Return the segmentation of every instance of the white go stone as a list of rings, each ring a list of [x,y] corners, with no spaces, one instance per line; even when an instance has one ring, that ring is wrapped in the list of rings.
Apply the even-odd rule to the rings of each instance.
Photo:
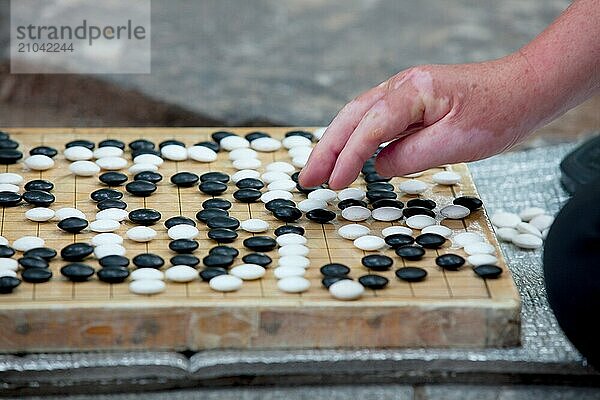
[[[417,172],[405,175],[403,175],[404,178],[408,178],[410,179],[417,178],[423,175],[424,172],[422,170],[421,172]]]
[[[445,226],[441,225],[431,225],[422,229],[421,232],[422,234],[427,233],[434,233],[439,235],[447,239],[448,239],[452,236],[453,232],[451,229]]]
[[[520,233],[514,228],[498,228],[496,230],[495,229],[497,237],[502,241],[507,242],[512,242],[513,238]]]
[[[380,221],[389,222],[398,220],[402,218],[402,210],[398,208],[394,207],[380,207],[373,210],[371,214],[373,219]]]
[[[194,226],[189,225],[185,224],[179,224],[172,227],[168,229],[167,233],[169,237],[173,240],[183,239],[187,239],[191,240],[198,236],[199,230]]]
[[[160,149],[161,155],[165,158],[172,161],[185,161],[188,157],[188,153],[187,148],[179,145],[172,144],[165,146]]]
[[[266,272],[265,268],[261,266],[256,264],[247,263],[245,264],[238,265],[232,268],[229,272],[230,274],[239,278],[243,280],[255,280],[260,278],[264,276]]]
[[[37,207],[27,210],[25,213],[25,217],[31,221],[40,222],[44,222],[48,221],[54,217],[56,213],[52,209],[41,207]]]
[[[459,247],[463,247],[469,244],[481,242],[485,242],[485,238],[481,234],[474,232],[462,232],[455,235],[452,239],[454,245]]]
[[[123,154],[123,150],[118,147],[112,146],[103,146],[105,147],[100,147],[94,150],[93,151],[93,158],[98,159],[108,157],[121,157]]]
[[[124,256],[126,253],[126,248],[119,244],[105,244],[94,247],[94,256],[98,259],[108,256],[113,255],[120,256]]]
[[[235,276],[231,275],[220,275],[212,278],[209,282],[209,287],[215,291],[224,292],[230,292],[239,290],[243,284],[243,280]]]
[[[312,199],[305,199],[298,203],[298,207],[301,211],[306,212],[310,211],[314,209],[326,209],[328,205],[328,203],[322,200]]]
[[[68,207],[64,207],[59,209],[55,211],[55,217],[60,221],[67,218],[74,217],[85,219],[87,220],[87,218],[85,214],[80,210],[75,208]]]
[[[467,262],[473,266],[476,267],[481,265],[490,264],[494,265],[497,264],[498,260],[494,255],[488,254],[476,254],[467,257]]]
[[[19,185],[23,182],[24,178],[20,175],[15,173],[0,173],[0,183],[2,184],[6,184]]]
[[[239,159],[232,162],[233,167],[237,170],[253,169],[257,169],[261,167],[262,163],[259,159],[255,158],[246,158],[244,159]]]
[[[345,239],[354,240],[360,237],[368,235],[371,231],[369,227],[363,225],[357,224],[348,224],[343,226],[338,229],[338,235]]]
[[[125,210],[117,208],[109,208],[100,211],[96,213],[96,220],[106,220],[104,219],[118,221],[120,222],[124,220],[128,217],[128,212]]]
[[[250,178],[258,179],[260,176],[260,172],[253,170],[240,170],[242,171],[238,171],[231,176],[231,180],[235,183],[236,183],[243,179]]]
[[[93,176],[100,172],[100,167],[95,163],[91,161],[75,161],[69,165],[69,169],[74,175],[81,176],[90,177],[88,176]]]
[[[164,159],[155,154],[142,154],[137,156],[132,160],[136,164],[151,164],[156,166],[160,166],[164,163]]]
[[[305,256],[309,254],[309,248],[303,245],[295,244],[291,244],[293,245],[286,245],[279,248],[278,251],[279,256],[283,257],[286,256]]]
[[[91,242],[93,246],[97,246],[113,244],[119,244],[119,245],[123,243],[123,237],[117,234],[113,233],[102,233],[92,237]]]
[[[313,142],[309,139],[305,137],[301,136],[291,136],[284,138],[282,141],[283,146],[287,149],[290,149],[295,147],[306,146],[311,146]]]
[[[451,204],[444,207],[440,210],[440,214],[444,217],[450,219],[461,219],[465,218],[470,215],[470,209],[464,206]]]
[[[281,266],[274,269],[273,272],[276,279],[282,279],[292,277],[302,277],[307,273],[305,268],[290,266]]]
[[[244,230],[248,232],[254,233],[258,233],[267,231],[269,228],[269,224],[265,221],[261,219],[250,219],[243,221],[240,223],[240,227]]]
[[[131,228],[126,232],[126,236],[131,240],[138,242],[148,242],[152,240],[157,236],[157,232],[153,229],[149,227],[145,226],[136,226]]]
[[[188,154],[188,158],[195,161],[207,163],[213,162],[217,160],[217,153],[211,149],[205,146],[192,146],[187,149]]]
[[[347,200],[347,199],[362,200],[364,199],[366,195],[365,191],[359,188],[345,188],[338,193],[337,196],[340,201]]]
[[[415,215],[406,219],[405,223],[409,227],[415,229],[422,229],[429,226],[436,224],[436,220],[428,215]]]
[[[252,159],[254,159],[258,157],[258,153],[255,151],[249,148],[239,148],[230,152],[228,156],[229,160],[233,161],[251,158]]]
[[[263,203],[267,203],[272,200],[277,199],[281,199],[292,200],[294,195],[290,192],[282,190],[272,190],[274,191],[269,191],[262,194],[260,198],[260,199]]]
[[[119,221],[107,219],[97,220],[90,222],[89,227],[91,231],[100,233],[113,232],[119,229],[120,225]]]
[[[519,212],[519,217],[520,217],[522,221],[528,222],[536,216],[546,214],[546,210],[543,209],[539,207],[529,207],[524,209]]]
[[[382,233],[383,237],[386,237],[395,234],[405,234],[411,236],[413,235],[413,230],[407,227],[401,226],[391,226],[383,229],[381,233]]]
[[[554,217],[550,215],[539,215],[531,219],[529,223],[541,231],[550,228],[550,227],[554,221]]]
[[[18,262],[16,259],[10,258],[0,258],[0,270],[8,270],[15,271],[19,268]]]
[[[144,279],[146,280],[135,280],[129,283],[129,291],[135,294],[146,295],[150,295],[157,294],[163,292],[166,288],[165,282],[161,280]]]
[[[15,271],[11,270],[4,270],[0,269],[0,277],[7,277],[7,276],[15,278],[17,277],[17,273]]]
[[[334,201],[337,197],[337,193],[333,190],[324,188],[320,188],[313,191],[309,193],[307,197],[310,199],[315,199],[324,201],[329,203],[330,202]]]
[[[363,286],[359,283],[355,281],[348,279],[344,279],[334,283],[329,287],[329,291],[332,296],[337,299],[342,300],[355,300],[360,298],[363,294],[365,290]]]
[[[308,160],[309,156],[307,155],[305,156],[297,156],[292,158],[292,164],[296,167],[300,168],[304,168],[308,162]]]
[[[277,287],[282,291],[288,293],[301,293],[307,291],[310,287],[311,284],[310,281],[302,277],[296,276],[289,277],[280,279],[277,283]]]
[[[38,155],[33,155],[24,160],[24,163],[29,169],[42,171],[50,169],[54,166],[54,160],[48,156],[37,154]]]
[[[282,146],[281,142],[276,139],[267,137],[263,137],[254,140],[250,143],[250,147],[255,150],[262,152],[273,152],[279,150]]]
[[[515,228],[518,232],[523,233],[527,233],[541,238],[542,234],[540,230],[531,224],[526,222],[520,222]]]
[[[366,220],[370,217],[372,212],[368,208],[360,206],[352,206],[344,208],[341,212],[343,218],[349,221],[357,222]]]
[[[158,171],[159,167],[157,165],[148,163],[136,163],[134,164],[128,168],[128,172],[133,175],[134,175],[141,172],[150,171],[154,172]]]
[[[228,136],[222,139],[219,144],[221,148],[227,151],[231,151],[240,148],[246,148],[250,147],[250,142],[244,138],[236,135],[231,135],[233,136]]]
[[[278,162],[273,162],[268,164],[265,168],[266,171],[271,172],[282,172],[291,175],[295,172],[295,170],[294,166],[289,163],[281,161],[276,161]]]
[[[0,237],[0,245],[8,245],[9,243],[9,242],[5,237],[1,236]]]
[[[371,235],[366,235],[355,239],[353,243],[355,247],[365,251],[373,251],[381,249],[386,246],[385,240],[377,236]]]
[[[321,127],[316,129],[312,132],[314,137],[318,140],[321,140],[327,129],[327,127]]]
[[[70,161],[84,161],[93,159],[93,154],[92,150],[82,146],[74,146],[68,148],[63,151],[63,154],[66,159]]]
[[[399,190],[405,193],[410,194],[420,194],[424,192],[428,189],[428,185],[424,182],[416,179],[411,179],[402,182],[398,185]]]
[[[472,243],[465,246],[464,245],[464,250],[468,255],[485,254],[494,254],[495,252],[495,248],[491,244],[484,242],[480,242],[476,243]]]
[[[18,193],[20,190],[19,186],[13,184],[3,183],[1,184],[0,185],[0,191],[10,191],[8,192]]]
[[[266,172],[261,175],[261,180],[267,184],[280,180],[286,180],[290,179],[289,175],[283,172],[277,171],[269,171],[271,172]]]
[[[549,228],[542,231],[542,239],[545,240],[546,240],[547,236],[549,232]]]
[[[12,246],[15,250],[19,251],[24,252],[31,249],[40,247],[44,247],[45,240],[39,237],[33,236],[23,236],[13,242]]]
[[[455,185],[461,182],[461,177],[458,173],[450,171],[444,171],[436,173],[432,176],[433,183],[434,182],[441,185]]]
[[[284,256],[279,258],[278,262],[278,266],[283,267],[297,267],[307,269],[310,265],[310,261],[307,257],[301,256]]]
[[[490,218],[490,222],[495,226],[499,228],[507,227],[510,228],[515,228],[518,223],[522,222],[520,217],[516,214],[508,212],[495,212]]]
[[[191,282],[198,279],[198,271],[194,268],[187,265],[175,265],[165,270],[165,278],[170,281],[175,282],[182,283]]]
[[[158,269],[152,268],[138,268],[133,271],[130,276],[130,279],[134,281],[139,280],[164,280],[164,273]]]
[[[289,233],[278,236],[276,239],[276,241],[279,246],[294,245],[294,244],[303,245],[307,243],[307,239],[303,236],[298,234],[292,233]]]
[[[525,249],[537,249],[542,247],[543,243],[542,238],[528,233],[520,234],[513,237],[512,242],[519,247]]]
[[[288,150],[288,154],[293,160],[293,158],[302,157],[309,157],[312,152],[313,148],[309,146],[302,146],[298,147],[295,147],[291,149]]]
[[[290,179],[286,179],[288,180],[280,180],[272,182],[268,184],[267,189],[270,190],[278,190],[293,191],[296,187],[296,182]]]
[[[127,160],[121,157],[104,157],[96,160],[96,164],[103,170],[111,171],[120,170],[126,167],[128,163]]]

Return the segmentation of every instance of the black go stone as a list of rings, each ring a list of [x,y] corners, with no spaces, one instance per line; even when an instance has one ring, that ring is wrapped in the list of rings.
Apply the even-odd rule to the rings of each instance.
[[[212,267],[210,268],[206,268],[201,271],[200,271],[199,275],[202,280],[206,282],[210,281],[214,277],[227,274],[227,270],[223,268],[220,268]]]
[[[103,210],[111,208],[126,209],[128,205],[124,201],[120,200],[107,199],[97,203],[97,207],[99,210]]]
[[[205,267],[212,268],[212,267],[227,268],[233,264],[234,258],[230,256],[226,255],[213,254],[209,254],[202,259],[202,262]]]
[[[435,262],[438,266],[444,269],[449,270],[457,270],[465,264],[465,260],[462,256],[455,254],[444,254],[436,257]]]
[[[88,280],[96,271],[90,266],[86,264],[78,263],[72,263],[62,267],[60,271],[63,276],[64,276],[73,282],[83,282]]]
[[[375,172],[368,174],[364,176],[365,181],[368,183],[379,182],[387,182],[391,180],[391,177],[384,177],[380,175]]]
[[[483,206],[483,203],[479,198],[471,196],[462,196],[453,200],[453,204],[458,205],[460,205],[466,207],[471,211],[475,211],[479,209]]]
[[[372,274],[362,275],[357,281],[366,288],[374,290],[379,290],[383,289],[388,285],[389,281],[387,278],[380,275]]]
[[[29,152],[30,155],[43,155],[51,158],[55,157],[58,153],[58,151],[54,148],[47,146],[39,146],[31,149]]]
[[[66,246],[61,250],[60,254],[63,259],[67,261],[80,261],[84,259],[92,254],[94,249],[92,246],[87,243],[83,243],[73,243]]]
[[[374,254],[365,256],[361,259],[361,263],[367,268],[376,271],[385,271],[390,269],[393,264],[393,260],[389,257],[384,255],[378,254]]]
[[[91,141],[83,139],[78,139],[80,140],[75,140],[68,142],[65,144],[65,148],[75,147],[78,146],[87,148],[90,150],[94,150],[95,146],[95,144]]]
[[[139,268],[149,268],[160,269],[164,264],[163,258],[158,255],[151,253],[142,253],[135,256],[132,261],[135,266]]]
[[[384,238],[385,242],[390,246],[395,249],[396,248],[407,245],[412,245],[415,241],[415,240],[412,236],[404,234],[391,234],[393,235],[389,235]]]
[[[371,205],[373,209],[375,209],[383,207],[391,207],[399,209],[403,209],[404,205],[401,201],[392,199],[381,199],[374,201]]]
[[[367,175],[372,173],[376,173],[376,171],[374,163],[366,162],[361,169],[361,173],[364,175]]]
[[[236,230],[240,225],[240,221],[234,217],[226,216],[218,216],[210,219],[206,222],[207,226],[211,229],[219,228],[223,228],[232,230]]]
[[[234,241],[238,236],[237,232],[229,229],[222,228],[210,229],[207,235],[209,238],[218,242],[225,243],[230,243]]]
[[[0,130],[0,140],[5,140],[10,138],[10,134],[7,132]]]
[[[437,206],[436,202],[430,199],[419,198],[415,198],[408,201],[407,204],[408,207],[421,207],[426,208],[432,210]]]
[[[261,180],[254,178],[246,178],[239,180],[236,184],[236,186],[240,189],[255,189],[259,190],[263,188],[264,188],[265,184]]]
[[[120,255],[108,255],[98,260],[100,265],[105,268],[120,267],[128,267],[130,262],[128,258]]]
[[[105,188],[101,188],[103,189],[98,189],[94,191],[90,194],[90,197],[93,201],[98,202],[109,199],[118,200],[122,199],[123,193],[117,190]]]
[[[160,212],[156,210],[147,208],[141,208],[143,209],[138,209],[131,211],[128,215],[128,219],[132,222],[139,225],[149,226],[154,224],[158,222],[162,217]]]
[[[368,191],[383,191],[381,190],[390,191],[394,191],[394,187],[392,184],[384,182],[374,182],[367,184],[366,188],[367,190]]]
[[[123,141],[116,139],[107,139],[100,141],[98,145],[99,148],[104,147],[115,147],[119,148],[122,150],[126,149],[125,148],[125,144]]]
[[[160,151],[153,149],[142,149],[138,150],[135,150],[131,152],[132,157],[134,160],[137,156],[145,154],[150,154],[155,155],[159,157],[162,157],[162,155]]]
[[[8,276],[2,276],[4,277],[0,277],[0,294],[7,294],[12,293],[13,290],[20,285],[21,281],[20,279],[14,277]]]
[[[179,225],[186,224],[184,225],[196,226],[196,222],[191,219],[187,217],[181,216],[175,216],[168,219],[164,222],[165,228],[169,229],[174,226]]]
[[[229,215],[228,211],[218,208],[208,208],[201,210],[196,213],[196,219],[204,223],[208,222],[209,220],[214,218],[217,217],[222,216],[224,217]]]
[[[305,131],[297,130],[293,130],[295,131],[290,131],[285,134],[285,137],[296,136],[301,136],[306,138],[312,141],[314,140],[314,137],[312,133]]]
[[[159,148],[161,149],[166,146],[169,145],[175,145],[183,147],[185,147],[185,143],[184,143],[181,141],[173,139],[169,139],[159,143]]]
[[[289,225],[282,225],[274,230],[274,234],[277,236],[280,236],[284,234],[291,233],[298,234],[303,236],[305,233],[305,229],[299,226]]]
[[[268,265],[272,263],[272,258],[267,255],[263,253],[249,253],[242,257],[242,262],[247,263],[259,265],[263,267],[267,267]]]
[[[112,171],[103,173],[99,176],[99,180],[103,183],[109,186],[119,186],[127,182],[128,178],[125,174],[119,172]]]
[[[0,191],[0,207],[12,207],[16,206],[21,202],[22,198],[20,194],[8,191]]]
[[[420,235],[415,238],[416,243],[420,245],[425,248],[434,249],[440,248],[446,242],[446,238],[438,234],[434,233],[425,233]]]
[[[112,266],[109,268],[102,268],[96,273],[99,280],[106,283],[116,284],[124,282],[125,280],[130,274],[129,270],[125,267],[116,266]]]
[[[299,171],[295,172],[291,175],[291,179],[295,182],[298,183],[299,179],[299,172],[297,172]]]
[[[4,140],[0,140],[0,149],[5,150],[13,150],[18,148],[19,147],[19,143],[11,139],[6,139]]]
[[[239,255],[239,251],[235,248],[228,246],[220,245],[222,246],[216,246],[212,248],[209,250],[209,254],[222,255],[231,256],[229,257],[235,258]]]
[[[371,191],[367,191],[366,196],[371,203],[379,200],[386,199],[390,199],[392,200],[397,198],[397,194],[395,192],[383,190],[375,190]]]
[[[205,181],[201,183],[198,187],[200,191],[208,195],[219,195],[223,193],[227,190],[227,184],[217,181]]]
[[[332,211],[323,209],[314,209],[306,212],[306,217],[310,220],[316,222],[320,224],[324,224],[329,222],[336,218],[337,214]]]
[[[281,207],[287,206],[290,207],[296,207],[296,205],[292,200],[282,199],[275,199],[271,200],[265,204],[265,208],[269,211],[273,212],[277,209]]]
[[[218,182],[225,183],[229,182],[230,177],[226,174],[221,172],[209,172],[200,176],[200,181],[203,182]]]
[[[343,200],[338,203],[338,207],[340,210],[344,210],[346,208],[354,206],[358,206],[366,208],[368,207],[367,203],[361,200],[355,199],[347,199]]]
[[[38,190],[30,190],[32,191],[27,191],[23,193],[22,198],[24,201],[37,207],[47,207],[52,204],[56,200],[54,195],[50,193],[44,191]]]
[[[57,224],[58,228],[66,232],[71,233],[79,233],[88,226],[88,221],[82,218],[76,217],[70,217],[65,219],[64,219]]]
[[[486,279],[494,279],[499,277],[502,273],[502,269],[495,265],[488,264],[484,264],[473,268],[473,270],[477,276]]]
[[[39,248],[34,248],[26,251],[22,254],[27,257],[29,256],[38,257],[39,257],[47,261],[49,261],[53,259],[57,256],[57,254],[56,250],[51,248],[45,247],[37,247]]]
[[[234,133],[226,131],[218,131],[211,134],[211,137],[214,142],[219,143],[223,138],[231,136],[236,136]]]
[[[198,249],[199,245],[198,241],[187,239],[178,239],[172,240],[169,244],[169,249],[177,253],[191,253],[197,249]]]
[[[237,190],[233,193],[233,197],[237,200],[244,203],[251,203],[255,202],[260,199],[262,194],[259,190],[251,188],[245,188]]]
[[[139,139],[129,143],[129,148],[134,151],[141,150],[151,150],[155,148],[155,144],[152,142],[145,139]]]
[[[21,274],[21,278],[26,282],[31,283],[43,283],[49,281],[53,275],[51,269],[39,268],[33,268],[24,270]]]
[[[195,146],[199,146],[206,147],[218,153],[220,151],[220,147],[218,143],[211,141],[203,141],[196,143]]]
[[[406,260],[413,261],[419,260],[425,255],[425,251],[422,247],[413,245],[408,245],[406,246],[402,246],[396,249],[395,248],[395,253],[399,256]]]
[[[196,184],[199,180],[199,175],[189,172],[179,172],[170,177],[170,181],[174,184],[179,187],[191,187]]]
[[[350,273],[350,269],[348,266],[338,263],[330,263],[322,266],[320,269],[321,274],[325,276],[338,277],[344,277]]]
[[[292,206],[282,206],[277,208],[272,211],[274,216],[279,220],[286,222],[292,222],[296,221],[302,217],[302,211],[296,207]]]
[[[54,189],[54,185],[51,181],[39,179],[35,179],[37,180],[32,180],[27,182],[24,186],[24,189],[28,191],[35,190],[39,190],[43,191],[48,192],[52,191]]]
[[[422,281],[427,275],[427,271],[421,268],[417,267],[404,267],[396,270],[395,275],[400,279],[409,282],[415,282]]]
[[[323,186],[322,185],[311,187],[305,187],[297,183],[296,185],[296,189],[300,192],[304,194],[308,194],[318,189],[323,188]]]
[[[190,254],[179,254],[170,258],[169,262],[173,265],[186,265],[192,267],[196,267],[200,262],[201,261],[197,257]]]
[[[16,150],[0,149],[0,164],[4,165],[8,165],[17,163],[23,156],[22,152]]]
[[[247,248],[253,251],[260,252],[267,252],[273,250],[277,246],[277,242],[273,238],[265,236],[256,236],[247,238],[243,241],[243,245]]]
[[[161,181],[162,181],[163,177],[160,173],[153,171],[142,171],[134,175],[133,180],[136,181],[147,181],[155,184]]]
[[[49,262],[44,259],[40,257],[32,256],[25,256],[18,259],[18,262],[21,267],[25,269],[34,268],[48,268],[49,266]]]
[[[431,209],[423,207],[417,206],[410,206],[408,207],[403,209],[403,217],[405,218],[409,218],[416,215],[424,215],[429,216],[433,218],[435,218],[435,214]]]
[[[15,253],[15,251],[12,247],[5,245],[0,245],[0,258],[8,258],[12,257]]]
[[[216,208],[224,210],[228,210],[232,207],[232,203],[228,200],[221,198],[215,198],[211,199],[207,199],[202,203],[202,207],[205,209],[212,208]]]
[[[352,278],[345,276],[326,276],[321,281],[323,286],[328,289],[331,285],[339,281],[344,280],[352,280]]]
[[[124,188],[131,194],[135,196],[145,197],[149,196],[157,190],[157,186],[153,183],[148,181],[140,180],[135,180],[137,181],[129,182]]]
[[[257,132],[252,132],[248,133],[244,136],[246,140],[247,140],[250,142],[257,139],[267,137],[271,137],[270,135],[264,132],[260,132],[256,131]]]

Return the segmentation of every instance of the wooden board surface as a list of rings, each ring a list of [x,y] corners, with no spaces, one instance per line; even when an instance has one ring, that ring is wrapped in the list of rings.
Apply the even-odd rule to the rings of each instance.
[[[441,270],[433,261],[437,255],[450,252],[465,255],[461,249],[452,248],[449,242],[440,250],[428,250],[421,261],[405,262],[389,250],[381,251],[395,259],[392,270],[380,273],[390,279],[388,287],[381,291],[368,290],[360,300],[348,302],[333,299],[321,284],[320,266],[330,262],[340,262],[350,266],[354,280],[369,272],[360,262],[365,253],[337,235],[337,229],[348,222],[340,218],[321,226],[303,217],[297,224],[306,228],[311,263],[306,276],[312,283],[310,290],[301,294],[286,294],[277,289],[273,269],[277,262],[277,250],[268,254],[275,260],[262,280],[244,282],[242,290],[231,293],[216,293],[200,280],[186,284],[168,283],[165,293],[152,296],[141,296],[130,293],[127,284],[106,284],[94,278],[85,283],[72,283],[61,277],[59,270],[66,263],[57,258],[50,264],[55,276],[50,282],[39,284],[22,283],[11,295],[0,295],[0,352],[67,351],[98,349],[149,349],[194,350],[221,348],[337,348],[374,347],[502,347],[518,345],[520,332],[520,300],[485,213],[482,209],[462,221],[443,221],[456,232],[471,231],[481,232],[496,248],[504,272],[498,280],[478,279],[468,265],[455,272]],[[146,198],[133,197],[124,191],[129,211],[138,208],[153,208],[162,212],[162,220],[155,227],[159,237],[148,243],[136,243],[126,239],[127,256],[131,258],[140,252],[154,252],[168,261],[174,254],[167,247],[169,241],[163,221],[172,216],[181,215],[193,218],[207,197],[196,188],[176,188],[168,179],[176,172],[188,171],[200,174],[209,171],[235,172],[223,150],[215,163],[205,164],[192,161],[163,163],[159,171],[165,178],[154,195]],[[106,129],[6,129],[25,154],[33,147],[44,144],[62,150],[67,141],[83,138],[97,142],[107,138],[116,138],[128,142],[142,137],[157,142],[174,137],[190,145],[201,140],[209,140],[214,128],[155,129]],[[55,183],[56,203],[50,208],[77,207],[93,221],[97,208],[89,198],[90,192],[102,186],[96,177],[75,177],[69,173],[67,161],[59,153],[54,169],[42,172],[26,171],[21,164],[1,166],[2,170],[22,174],[26,181],[37,178],[49,179]],[[0,234],[12,242],[23,235],[39,236],[58,251],[69,243],[89,241],[94,234],[88,231],[75,235],[58,231],[55,222],[35,223],[25,219],[24,212],[32,206],[23,205],[2,210]],[[430,176],[443,168],[428,171],[419,179],[430,183],[430,189],[422,195],[444,206],[460,195],[478,195],[466,165],[446,166],[462,175],[462,183],[451,188],[433,184]],[[236,202],[232,197],[235,187],[230,181],[228,191],[221,196],[232,201],[231,215],[239,219],[262,218],[272,225],[267,235],[274,236],[273,230],[283,224],[268,213],[261,202],[248,205]],[[428,271],[427,280],[417,283],[406,283],[395,278],[394,270],[405,265],[420,266]],[[200,222],[199,248],[194,254],[201,258],[216,244],[206,236],[208,229]],[[273,160],[291,161],[284,148],[278,152],[259,154],[264,166]],[[375,235],[385,227],[403,222],[387,223],[367,220]],[[233,245],[240,249],[240,257],[249,251],[243,248],[242,241],[251,234],[239,230],[239,237]],[[281,138],[290,128],[266,128],[261,130]],[[258,129],[254,128],[228,129],[241,135]],[[122,234],[133,225],[125,221],[117,232]],[[293,200],[300,201],[306,196],[296,191]],[[99,269],[94,259],[85,262]],[[399,198],[404,201],[416,196],[403,195]],[[396,185],[405,178],[393,178]],[[359,178],[354,186],[361,186],[363,181]]]

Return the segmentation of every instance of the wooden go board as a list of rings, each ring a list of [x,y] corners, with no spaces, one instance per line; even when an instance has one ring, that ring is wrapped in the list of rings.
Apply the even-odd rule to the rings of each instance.
[[[348,222],[339,217],[331,223],[320,225],[303,218],[296,223],[306,228],[311,264],[305,277],[313,284],[306,293],[289,295],[278,290],[272,269],[277,265],[277,250],[269,253],[274,261],[263,279],[245,282],[241,290],[230,293],[215,292],[199,279],[188,284],[170,283],[162,294],[142,296],[129,293],[128,284],[105,284],[94,277],[85,283],[70,283],[58,272],[65,263],[58,257],[51,262],[53,280],[42,284],[23,283],[11,294],[0,296],[0,352],[67,351],[106,349],[160,349],[169,350],[302,348],[413,347],[465,347],[472,348],[516,346],[520,341],[520,299],[485,212],[481,209],[464,220],[443,222],[454,231],[478,231],[496,248],[500,266],[504,271],[499,279],[485,280],[477,277],[468,265],[457,271],[445,271],[434,265],[436,255],[452,252],[466,256],[462,250],[450,248],[450,241],[440,250],[428,250],[421,261],[405,262],[390,250],[381,251],[395,259],[391,271],[377,272],[391,281],[385,290],[367,290],[361,299],[347,302],[334,299],[321,284],[320,266],[332,262],[341,262],[351,267],[350,276],[356,279],[369,271],[360,264],[365,253],[337,235],[337,229]],[[159,129],[106,129],[7,129],[25,155],[33,146],[46,145],[59,149],[55,167],[45,172],[24,171],[22,164],[2,166],[2,171],[20,173],[27,180],[42,178],[54,181],[56,201],[50,208],[77,207],[92,221],[97,209],[88,194],[103,186],[96,177],[75,177],[68,172],[68,163],[60,153],[67,141],[82,138],[98,142],[107,138],[115,138],[128,142],[143,137],[157,143],[173,137],[189,145],[208,139],[215,129]],[[235,172],[223,150],[217,161],[207,164],[189,160],[184,162],[165,161],[158,171],[164,176],[156,193],[146,198],[130,196],[121,186],[129,211],[139,208],[153,208],[162,212],[162,220],[154,227],[160,234],[150,243],[138,243],[125,239],[128,258],[142,252],[155,252],[167,261],[175,254],[168,249],[168,239],[163,221],[178,214],[193,218],[207,197],[195,187],[178,189],[168,180],[175,172],[188,171],[199,174],[210,171]],[[0,233],[11,242],[24,235],[40,236],[46,240],[46,246],[59,250],[69,243],[89,241],[94,233],[69,234],[59,231],[55,222],[37,223],[26,220],[23,213],[30,205],[1,209]],[[431,176],[442,169],[427,171],[420,179],[431,184],[430,189],[422,195],[444,206],[460,195],[478,195],[466,165],[447,166],[462,175],[462,183],[451,187],[432,184]],[[244,204],[233,200],[234,185],[230,182],[230,188],[221,196],[232,201],[231,215],[242,221],[249,218],[262,218],[272,225],[266,235],[274,236],[273,230],[283,224],[266,211],[262,203]],[[407,264],[427,269],[428,276],[424,282],[409,283],[396,279],[394,270]],[[206,236],[208,227],[198,222],[200,247],[194,254],[201,259],[215,243]],[[275,160],[290,161],[286,149],[273,153],[259,153],[263,166]],[[231,245],[240,249],[239,264],[246,250],[241,241],[251,235],[240,229],[238,239]],[[374,234],[380,234],[382,228],[403,222],[387,223],[367,220]],[[291,128],[260,129],[280,138]],[[231,130],[243,135],[257,128],[237,128]],[[122,234],[133,225],[125,221],[117,233]],[[295,191],[294,201],[303,200],[306,196]],[[99,269],[96,260],[88,259],[86,263]],[[404,178],[394,178],[395,186]],[[415,197],[404,195],[402,201]],[[354,185],[362,185],[361,178]]]

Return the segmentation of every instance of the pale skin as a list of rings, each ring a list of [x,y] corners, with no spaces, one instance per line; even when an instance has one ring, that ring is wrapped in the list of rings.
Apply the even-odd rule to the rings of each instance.
[[[352,183],[357,177],[363,164],[383,142],[391,142],[376,158],[376,171],[383,176],[401,176],[441,165],[482,159],[504,151],[522,141],[534,131],[600,91],[600,0],[576,0],[556,21],[531,42],[516,52],[500,59],[485,62],[457,65],[423,65],[405,70],[359,96],[346,105],[332,121],[300,175],[300,183],[307,188],[327,182],[332,189],[341,189]]]

